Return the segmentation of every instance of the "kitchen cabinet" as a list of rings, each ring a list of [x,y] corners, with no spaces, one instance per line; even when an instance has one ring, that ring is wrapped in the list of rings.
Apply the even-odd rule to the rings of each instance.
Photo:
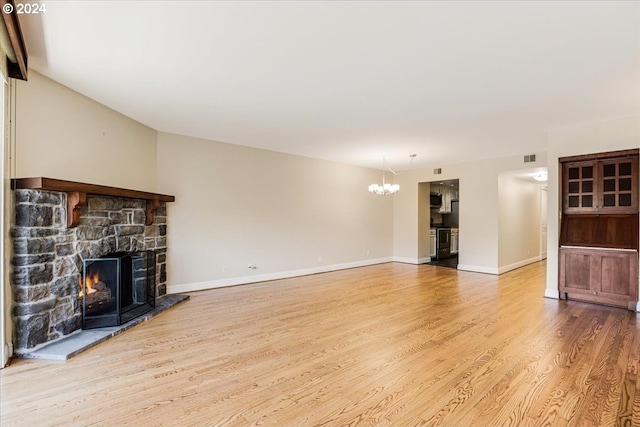
[[[563,205],[565,213],[634,213],[638,211],[638,155],[564,162],[563,167]]]
[[[629,250],[606,250],[590,248],[560,248],[560,291],[569,294],[574,299],[613,305],[635,310],[635,303],[637,299],[637,286],[638,262],[637,251]]]
[[[445,189],[441,190],[442,198],[442,205],[440,208],[439,213],[451,213],[451,208],[452,194],[451,190]]]
[[[435,228],[430,230],[429,241],[429,256],[434,260],[437,254],[437,241],[436,232]]]
[[[452,228],[451,231],[451,254],[457,254],[459,250],[459,229],[457,228]]]

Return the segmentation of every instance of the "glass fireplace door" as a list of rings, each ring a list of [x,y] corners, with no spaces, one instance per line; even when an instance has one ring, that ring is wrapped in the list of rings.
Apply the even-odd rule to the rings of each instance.
[[[155,307],[155,272],[156,256],[154,251],[143,251],[139,252],[117,252],[98,258],[84,260],[83,277],[81,281],[81,291],[83,310],[83,329],[88,329],[111,326],[118,326],[131,320],[149,311]]]

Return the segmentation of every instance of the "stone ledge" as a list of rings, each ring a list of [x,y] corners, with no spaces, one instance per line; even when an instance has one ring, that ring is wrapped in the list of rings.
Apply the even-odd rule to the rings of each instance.
[[[97,345],[102,342],[119,334],[130,328],[148,320],[176,305],[190,298],[188,295],[176,294],[165,295],[156,299],[156,307],[151,311],[120,326],[86,330],[82,330],[55,342],[47,344],[35,350],[23,353],[16,354],[16,356],[23,358],[49,360],[67,360],[76,355]]]

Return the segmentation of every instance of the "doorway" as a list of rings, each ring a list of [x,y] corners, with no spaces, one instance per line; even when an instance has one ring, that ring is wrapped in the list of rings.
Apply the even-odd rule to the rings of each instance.
[[[429,254],[430,258],[429,265],[451,268],[457,268],[459,256],[459,239],[460,235],[459,220],[460,196],[458,179],[451,180],[446,180],[430,182],[429,231],[430,235]]]
[[[546,186],[540,188],[540,222],[541,226],[540,237],[540,259],[543,260],[547,258],[547,217],[548,219],[547,210],[547,190]]]

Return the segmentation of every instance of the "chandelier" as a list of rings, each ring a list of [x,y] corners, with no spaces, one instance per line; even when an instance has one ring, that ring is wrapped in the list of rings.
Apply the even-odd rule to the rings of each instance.
[[[370,193],[381,195],[393,194],[399,191],[399,184],[393,184],[385,183],[385,175],[383,170],[382,175],[382,185],[378,184],[371,184],[368,188]]]
[[[545,182],[548,180],[548,176],[546,171],[543,171],[533,175],[533,179],[540,182]]]
[[[369,185],[368,189],[370,193],[378,195],[384,195],[393,194],[398,192],[400,187],[398,184],[390,184],[385,182],[385,171],[383,168],[382,173],[382,184],[373,184]],[[383,167],[385,167],[394,175],[398,175],[399,173],[390,168],[386,163],[385,157],[383,155]],[[413,160],[416,156],[416,154],[410,154],[410,167]]]

